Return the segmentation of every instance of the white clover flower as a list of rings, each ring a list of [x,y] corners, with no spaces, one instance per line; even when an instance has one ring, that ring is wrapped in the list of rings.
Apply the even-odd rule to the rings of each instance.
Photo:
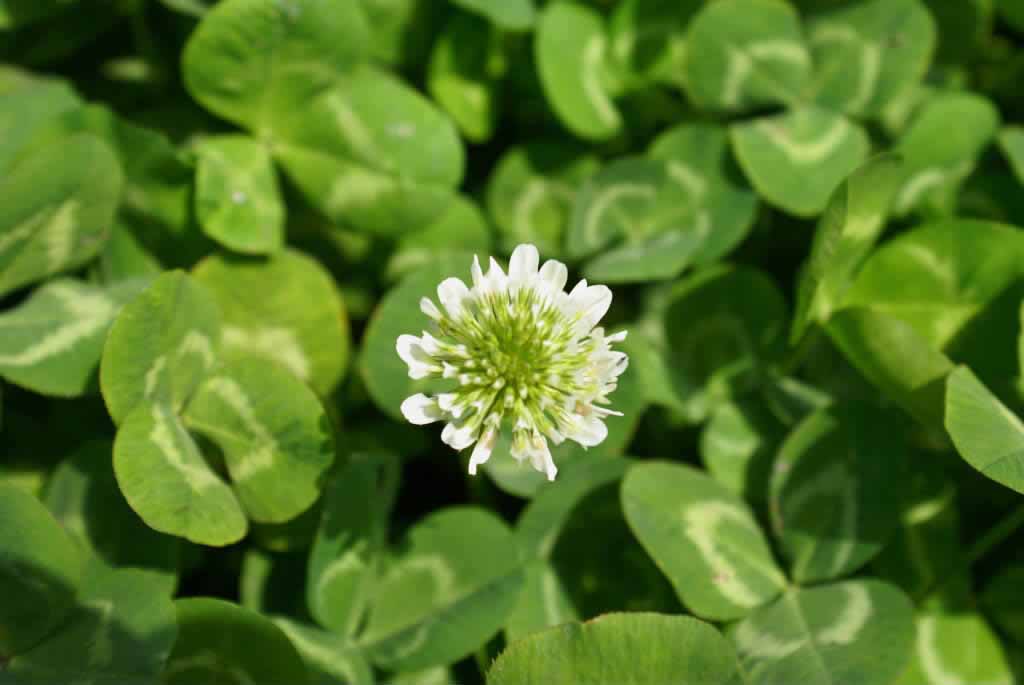
[[[410,378],[443,378],[452,380],[453,389],[430,397],[421,393],[408,397],[401,406],[404,417],[418,425],[447,421],[441,435],[445,443],[460,451],[476,443],[469,462],[470,475],[489,459],[502,427],[512,430],[511,453],[518,461],[528,460],[552,481],[557,472],[546,440],[559,444],[567,437],[586,447],[598,445],[608,434],[603,418],[622,414],[604,407],[628,361],[625,353],[611,349],[611,344],[625,339],[626,331],[607,336],[597,324],[609,309],[613,293],[604,285],[591,286],[583,279],[568,293],[563,291],[568,274],[565,264],[550,259],[538,271],[539,253],[534,245],[518,245],[512,255],[507,276],[492,257],[487,274],[482,272],[478,258],[474,258],[471,289],[457,277],[444,280],[436,289],[443,311],[428,298],[421,299],[421,310],[434,321],[433,333],[424,331],[421,337],[402,335],[397,340],[397,353],[407,364]]]

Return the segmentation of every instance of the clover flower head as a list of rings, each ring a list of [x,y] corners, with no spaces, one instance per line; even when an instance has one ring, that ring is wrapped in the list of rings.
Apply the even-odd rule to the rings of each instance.
[[[607,408],[609,394],[616,389],[618,376],[627,368],[627,355],[610,347],[626,338],[626,331],[606,336],[603,328],[596,327],[609,308],[613,293],[606,287],[581,281],[568,293],[563,290],[568,276],[566,265],[550,259],[540,267],[537,247],[526,244],[515,247],[507,275],[492,257],[486,275],[476,257],[472,266],[472,288],[456,277],[445,279],[436,289],[441,308],[428,298],[421,299],[421,310],[433,321],[432,332],[424,331],[421,336],[400,335],[396,347],[412,379],[433,378],[449,379],[451,390],[430,396],[420,393],[407,398],[400,409],[409,422],[422,425],[445,420],[442,441],[460,451],[475,444],[469,463],[470,475],[489,459],[502,430],[511,430],[511,455],[520,462],[527,460],[552,481],[557,472],[547,441],[559,444],[568,438],[587,448],[601,443],[608,435],[604,417],[622,414]]]

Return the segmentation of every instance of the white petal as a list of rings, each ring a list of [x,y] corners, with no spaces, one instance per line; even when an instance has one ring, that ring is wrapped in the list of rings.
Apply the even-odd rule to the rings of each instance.
[[[441,312],[431,299],[424,297],[420,301],[420,307],[421,311],[433,320],[438,321],[443,317]]]
[[[545,434],[556,446],[561,444],[565,441],[565,436],[556,430],[552,428],[547,430]]]
[[[543,436],[536,432],[531,440],[532,446],[530,454],[532,464],[535,469],[546,474],[549,481],[553,481],[557,473],[557,468],[554,463],[547,442]]]
[[[539,272],[539,279],[554,291],[559,291],[563,290],[568,278],[568,270],[565,264],[559,261],[551,259],[544,263]]]
[[[610,344],[624,341],[627,337],[628,331],[622,330],[610,336],[606,336],[606,341]]]
[[[423,331],[420,341],[420,345],[424,352],[432,357],[441,351],[441,345],[440,341],[433,337],[429,332]]]
[[[545,464],[547,477],[549,481],[554,481],[556,477],[558,470],[554,462],[550,451],[545,450]]]
[[[594,405],[591,405],[590,409],[596,417],[602,418],[606,416],[618,416],[620,417],[625,415],[621,412]]]
[[[454,449],[460,451],[471,445],[476,439],[471,428],[467,425],[459,427],[452,423],[448,423],[442,431],[442,440]]]
[[[401,359],[407,364],[409,377],[415,379],[420,379],[429,376],[434,370],[431,360],[420,344],[420,339],[413,335],[403,334],[396,340],[396,350]]]
[[[409,397],[402,403],[401,410],[404,417],[411,423],[418,425],[424,425],[432,423],[442,418],[442,413],[435,400],[421,393]]]
[[[470,475],[476,475],[477,467],[487,462],[490,457],[496,442],[498,432],[494,429],[488,429],[483,435],[474,448],[470,459],[468,471]]]
[[[437,291],[439,299],[452,318],[457,318],[461,314],[463,303],[469,294],[469,290],[465,284],[461,279],[454,277],[449,277],[442,282],[438,287]]]
[[[608,433],[608,429],[602,420],[594,415],[585,417],[581,417],[577,420],[572,432],[568,437],[585,447],[592,447],[597,445],[604,441]]]
[[[624,353],[620,352],[612,353],[614,361],[613,366],[612,376],[617,377],[627,369],[629,364],[628,356]]]
[[[478,256],[474,255],[473,262],[471,269],[471,275],[474,288],[481,290],[485,287],[485,279],[480,264]]]
[[[515,248],[511,256],[509,267],[509,278],[513,281],[519,283],[524,283],[533,279],[537,274],[539,259],[539,253],[536,247],[531,244],[521,244]]]
[[[407,334],[401,334],[396,341],[396,350],[401,359],[407,364],[411,365],[418,362],[413,355],[413,348],[419,345],[419,339],[415,336]]]
[[[570,300],[574,300],[582,295],[583,292],[589,287],[586,279],[584,278],[579,281],[572,289],[569,294]]]
[[[437,406],[446,414],[450,414],[457,419],[461,419],[464,411],[462,404],[457,404],[456,401],[459,397],[455,392],[442,392],[434,399],[437,399]]]
[[[602,285],[581,288],[577,286],[569,296],[569,316],[579,315],[579,319],[576,325],[576,334],[584,334],[590,331],[608,311],[612,300],[612,294],[610,289]]]
[[[489,268],[486,277],[487,287],[493,290],[504,290],[507,285],[507,278],[501,267],[495,259],[491,257],[489,263]]]
[[[520,449],[513,440],[510,450],[511,455],[517,462],[521,462],[530,457],[530,453],[528,448]]]

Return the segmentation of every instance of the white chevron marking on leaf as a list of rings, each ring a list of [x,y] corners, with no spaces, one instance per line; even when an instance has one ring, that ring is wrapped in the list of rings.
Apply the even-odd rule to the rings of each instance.
[[[252,439],[254,449],[240,459],[229,461],[229,470],[235,481],[242,481],[273,466],[275,453],[278,448],[277,442],[267,429],[257,418],[249,399],[239,384],[230,378],[219,376],[208,381],[208,389],[219,397],[239,418]]]
[[[683,515],[686,534],[698,548],[713,574],[715,586],[721,594],[734,604],[743,607],[753,607],[758,605],[765,599],[746,584],[720,548],[718,528],[721,523],[729,521],[749,529],[757,530],[757,526],[749,514],[740,507],[726,502],[716,501],[705,501],[696,503],[687,508]],[[770,572],[766,575],[776,575]]]
[[[863,586],[856,584],[847,584],[841,587],[847,595],[848,603],[844,605],[841,612],[832,625],[820,631],[816,636],[817,641],[823,644],[847,645],[852,643],[860,632],[866,625],[872,614],[872,605],[869,593]]]
[[[149,436],[152,442],[164,456],[167,462],[182,475],[188,485],[195,491],[202,491],[219,483],[218,478],[204,465],[190,464],[181,449],[179,440],[192,440],[180,426],[170,421],[166,411],[157,406],[153,406],[151,416],[154,424]]]
[[[101,331],[115,316],[117,308],[111,300],[104,295],[83,293],[65,284],[53,284],[46,289],[48,293],[58,298],[71,320],[44,337],[34,345],[19,352],[0,355],[0,365],[23,367],[32,365],[71,349],[77,343]]]
[[[78,203],[74,201],[67,201],[60,206],[50,220],[45,235],[45,246],[47,258],[47,273],[55,273],[67,265],[72,256],[74,249],[74,241]]]
[[[265,327],[257,329],[249,329],[226,325],[223,331],[223,341],[226,346],[249,352],[266,355],[280,362],[299,378],[309,380],[311,372],[311,364],[293,330],[281,327]]]
[[[615,203],[625,198],[635,198],[649,200],[656,196],[656,192],[652,187],[635,184],[620,184],[606,189],[603,194],[596,197],[587,214],[583,231],[586,243],[590,245],[598,245],[599,238],[596,233],[600,221],[605,212],[612,208]]]
[[[607,42],[602,34],[595,34],[589,38],[584,47],[582,59],[583,63],[582,84],[588,101],[603,124],[610,128],[617,127],[620,121],[619,114],[605,91],[601,81],[601,71]]]

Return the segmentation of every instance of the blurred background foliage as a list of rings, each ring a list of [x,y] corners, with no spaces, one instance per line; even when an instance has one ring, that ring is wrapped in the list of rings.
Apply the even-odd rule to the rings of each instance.
[[[0,0],[0,683],[718,683],[1008,684],[1024,677],[1024,446],[1021,313],[1024,290],[1024,3],[1013,0]],[[592,450],[559,446],[556,483],[514,462],[501,445],[479,478],[431,432],[403,424],[398,406],[416,387],[393,349],[396,337],[427,325],[417,305],[447,275],[467,277],[472,254],[506,256],[523,241],[616,292],[608,326],[629,329],[630,366],[614,396],[609,439]]]

